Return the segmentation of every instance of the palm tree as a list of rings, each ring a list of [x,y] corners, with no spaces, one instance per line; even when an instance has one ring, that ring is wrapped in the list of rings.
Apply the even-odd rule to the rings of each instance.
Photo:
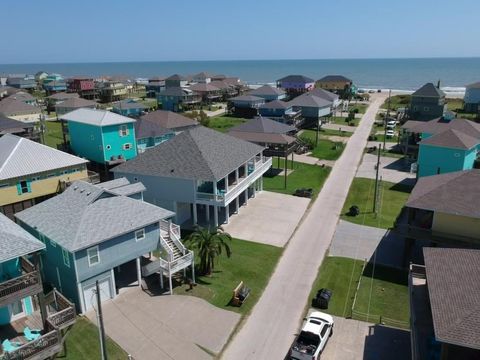
[[[227,257],[230,257],[232,253],[230,248],[227,242],[232,240],[231,235],[225,232],[221,226],[213,230],[200,227],[197,227],[195,231],[187,237],[185,241],[193,251],[194,250],[200,259],[199,270],[201,274],[210,275],[214,269],[215,259],[225,250]]]

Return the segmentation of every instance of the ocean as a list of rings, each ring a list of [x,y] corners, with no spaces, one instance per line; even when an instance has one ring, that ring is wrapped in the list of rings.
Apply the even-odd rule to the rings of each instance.
[[[368,89],[387,89],[409,91],[415,90],[425,83],[430,82],[436,83],[440,80],[442,89],[447,92],[462,92],[467,84],[480,80],[480,58],[422,58],[420,59],[345,59],[305,60],[253,60],[231,61],[188,61],[142,62],[86,63],[12,64],[0,64],[0,74],[33,74],[40,70],[59,73],[66,77],[80,75],[98,76],[119,75],[135,78],[140,77],[144,78],[154,76],[168,76],[175,73],[186,74],[193,74],[202,71],[239,77],[249,84],[254,84],[274,83],[277,79],[290,74],[301,74],[317,79],[329,74],[340,74],[351,78],[358,87]]]

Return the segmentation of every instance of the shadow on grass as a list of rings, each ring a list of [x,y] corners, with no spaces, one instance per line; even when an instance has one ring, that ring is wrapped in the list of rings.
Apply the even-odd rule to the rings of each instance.
[[[376,279],[392,283],[403,285],[408,285],[408,271],[377,264],[376,264],[374,268],[373,263],[369,262],[365,268],[362,275],[363,276]]]
[[[413,179],[405,179],[400,182],[395,184],[389,188],[389,190],[407,193],[411,193],[411,192],[413,188],[412,180],[413,180],[414,183],[414,179]]]

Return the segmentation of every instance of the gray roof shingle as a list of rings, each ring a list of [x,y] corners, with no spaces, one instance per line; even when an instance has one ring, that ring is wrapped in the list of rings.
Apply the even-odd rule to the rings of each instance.
[[[288,125],[263,117],[256,117],[242,124],[240,124],[232,128],[231,131],[240,132],[250,132],[263,133],[286,134],[294,131],[297,129],[293,126]]]
[[[351,82],[352,80],[342,75],[327,75],[316,81],[321,82]]]
[[[434,85],[433,83],[427,83],[417,90],[411,95],[414,97],[436,97],[440,98],[441,97],[445,97],[445,93]]]
[[[435,335],[437,341],[480,350],[480,250],[468,249],[440,248],[423,248],[425,262],[426,276]]]
[[[33,128],[35,124],[31,123],[26,123],[8,118],[0,114],[0,134],[4,134],[12,132],[21,131],[25,129]]]
[[[315,81],[311,78],[301,75],[288,75],[276,81],[279,82],[289,82],[308,83],[314,83]]]
[[[305,107],[323,108],[332,106],[333,102],[308,93],[305,93],[295,98],[288,103],[292,105],[292,106]]]
[[[261,109],[286,109],[291,107],[293,106],[289,103],[279,100],[273,100],[260,106]]]
[[[480,144],[480,139],[469,135],[457,130],[452,129],[448,129],[448,130],[435,134],[418,143],[424,145],[431,145],[465,150],[470,149]]]
[[[310,89],[309,93],[315,96],[319,97],[328,101],[332,101],[333,102],[338,100],[339,99],[339,95],[333,93],[323,89],[319,88],[315,88],[311,90]]]
[[[174,129],[179,128],[192,127],[198,125],[198,122],[185,116],[170,111],[162,110],[156,110],[158,111],[151,112],[141,116],[140,120],[152,122],[166,129]]]
[[[116,195],[114,191],[103,189],[99,186],[94,185],[81,181],[76,181],[64,192],[39,204],[15,214],[19,220],[34,228],[69,251],[74,252],[97,244],[173,216],[172,212],[148,203],[123,196]],[[121,186],[112,190],[119,190]]]
[[[0,263],[38,251],[45,249],[45,245],[25,230],[2,214],[0,212]]]
[[[0,102],[0,113],[6,115],[6,116],[20,114],[40,114],[41,110],[39,107],[32,105],[26,103],[20,100],[18,100],[11,96],[10,96]]]
[[[264,148],[202,126],[198,126],[183,132],[172,139],[146,151],[135,158],[114,168],[113,172],[156,176],[163,177],[205,180],[211,181],[220,180],[257,154],[261,153]]]
[[[250,95],[259,96],[275,96],[284,95],[285,91],[282,89],[278,88],[268,85],[264,85],[260,87],[249,92]]]

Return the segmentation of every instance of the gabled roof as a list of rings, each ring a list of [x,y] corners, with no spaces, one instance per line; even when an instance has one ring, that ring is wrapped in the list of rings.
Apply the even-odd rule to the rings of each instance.
[[[32,105],[26,103],[20,100],[18,100],[11,96],[9,96],[0,102],[0,113],[7,115],[14,115],[18,113],[26,113],[33,114],[37,113],[40,114],[41,110],[39,107]]]
[[[162,110],[156,110],[158,111],[151,112],[141,116],[140,119],[146,121],[152,122],[166,129],[172,129],[190,127],[198,125],[198,122],[185,116],[170,111]]]
[[[262,98],[257,96],[249,95],[241,95],[229,99],[229,101],[249,101],[254,102],[259,101],[263,102],[266,101]]]
[[[29,175],[78,165],[87,163],[88,161],[78,157],[52,148],[24,138],[9,134],[0,137],[0,180],[22,177]]]
[[[295,131],[296,129],[294,126],[286,125],[276,121],[270,119],[265,117],[257,117],[234,127],[229,131],[242,132],[267,133],[280,134],[286,134]]]
[[[323,89],[319,88],[315,88],[309,91],[309,93],[313,95],[332,102],[336,101],[339,99],[339,95],[333,93]]]
[[[197,84],[196,84],[189,86],[190,89],[197,92],[209,92],[218,91],[221,89],[215,86],[210,83],[199,83]]]
[[[176,178],[213,181],[221,179],[256,155],[263,151],[263,147],[250,143],[202,126],[197,126],[181,133],[170,140],[146,151],[135,158],[114,168],[113,172]]]
[[[480,218],[480,193],[479,189],[480,179],[480,169],[468,170],[424,177],[419,178],[406,203],[406,207],[421,209],[474,218]]]
[[[67,109],[75,108],[92,107],[97,105],[97,102],[91,100],[87,100],[82,98],[77,97],[73,97],[66,100],[60,103],[55,105],[55,108],[69,108]]]
[[[478,82],[477,82],[470,84],[465,87],[468,89],[480,89],[480,81]]]
[[[23,92],[21,91],[11,95],[10,97],[21,101],[34,101],[37,99],[30,94],[25,92]]]
[[[344,76],[340,75],[327,75],[316,81],[321,82],[351,82],[352,80]]]
[[[15,214],[18,219],[37,230],[67,250],[73,252],[90,247],[105,241],[122,235],[173,216],[173,212],[167,210],[145,202],[124,196],[116,195],[113,191],[104,189],[100,186],[81,181],[75,181],[66,191],[39,204]]]
[[[281,100],[273,100],[260,106],[261,109],[286,109],[291,107],[293,106],[289,103],[285,102]]]
[[[445,97],[445,93],[441,90],[436,87],[433,83],[427,83],[417,90],[411,95],[414,97],[436,97],[440,98],[441,97]]]
[[[274,87],[269,85],[264,85],[256,89],[249,91],[250,96],[251,95],[258,96],[264,95],[265,96],[275,96],[284,95],[285,91],[279,88]]]
[[[289,102],[292,106],[306,107],[310,107],[323,108],[332,106],[332,101],[326,100],[317,96],[313,95],[309,93],[305,93],[295,98]]]
[[[61,116],[61,119],[69,121],[87,124],[97,126],[103,126],[118,125],[135,122],[135,120],[131,118],[120,115],[109,111],[97,109],[81,108],[76,110],[72,111]]]
[[[435,337],[437,341],[480,350],[480,250],[472,249],[437,248],[423,248],[427,283]]]
[[[160,124],[156,122],[151,120],[147,120],[140,118],[135,124],[135,133],[136,139],[141,139],[145,138],[162,136],[167,134],[171,134],[172,130],[166,128],[161,126]]]
[[[73,98],[79,98],[79,94],[78,93],[74,93],[58,92],[60,93],[56,93],[47,97],[47,99],[58,100],[65,100]]]
[[[476,138],[464,133],[457,130],[452,129],[448,129],[448,130],[438,133],[418,143],[421,145],[431,145],[450,148],[467,150],[472,148],[480,144],[480,139]]]
[[[113,108],[120,109],[146,109],[146,106],[143,104],[139,102],[131,100],[123,100],[112,103],[113,107]]]
[[[0,135],[2,135],[8,133],[18,132],[22,132],[26,129],[35,127],[33,123],[26,123],[19,121],[11,119],[0,114]]]
[[[314,80],[308,77],[301,75],[289,75],[287,76],[282,78],[276,81],[281,82],[292,82],[307,83],[311,83],[315,82]]]
[[[187,79],[187,78],[183,76],[178,74],[173,74],[175,75],[172,75],[166,78],[165,80],[171,80],[186,81]]]
[[[34,252],[45,249],[45,245],[21,227],[4,215],[0,213],[0,263],[33,253]]]

